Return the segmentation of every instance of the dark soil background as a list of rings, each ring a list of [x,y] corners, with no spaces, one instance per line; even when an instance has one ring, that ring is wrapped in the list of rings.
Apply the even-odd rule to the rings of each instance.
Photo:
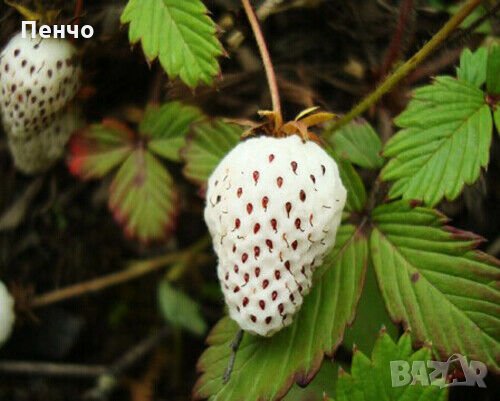
[[[157,307],[156,288],[161,272],[101,292],[42,309],[30,310],[22,305],[34,293],[38,294],[120,270],[131,260],[147,258],[189,245],[206,232],[202,217],[203,200],[198,196],[198,189],[183,179],[180,165],[170,165],[181,191],[181,213],[175,233],[166,243],[147,247],[126,239],[106,207],[108,180],[82,183],[70,175],[63,160],[43,177],[26,177],[14,170],[3,133],[0,137],[0,222],[12,209],[21,213],[13,224],[0,230],[0,278],[15,290],[20,303],[16,328],[11,340],[0,352],[0,360],[20,360],[73,363],[83,365],[110,365],[164,325]],[[94,38],[76,40],[83,59],[85,85],[93,94],[83,102],[88,123],[112,116],[134,125],[129,117],[152,101],[179,99],[198,105],[210,115],[255,118],[256,110],[270,108],[270,99],[257,50],[237,0],[205,0],[213,18],[222,26],[221,40],[228,52],[228,57],[221,59],[222,76],[214,88],[200,87],[193,92],[176,81],[170,82],[157,63],[148,66],[139,47],[132,49],[128,42],[126,27],[120,27],[119,18],[125,0],[85,0],[85,13],[81,20],[95,28]],[[315,104],[338,113],[345,112],[365,94],[371,91],[390,70],[384,67],[397,22],[399,1],[356,0],[304,1],[308,7],[295,8],[270,16],[263,25],[278,76],[286,117],[293,118],[298,111]],[[109,397],[113,400],[188,400],[196,376],[195,363],[204,347],[203,340],[172,329],[155,350],[125,371],[122,385]],[[500,139],[495,134],[488,171],[455,202],[445,202],[439,206],[453,221],[453,225],[479,234],[490,240],[482,248],[500,257]],[[411,88],[429,81],[429,76],[453,72],[462,48],[477,46],[484,37],[480,34],[454,35],[439,51],[369,113],[369,118],[385,140],[393,134],[392,118],[405,107]],[[0,373],[0,401],[46,401],[79,400],[96,382],[87,378],[46,378],[35,375],[8,375]],[[414,1],[414,11],[407,20],[398,56],[406,58],[423,45],[450,16],[428,5],[428,1]],[[204,315],[211,326],[223,313],[223,302],[218,290],[214,261],[186,273],[179,285],[203,305]],[[21,18],[18,13],[0,1],[0,48],[20,29]],[[494,380],[489,378],[489,391],[459,388],[453,395],[454,400],[500,400],[494,390]],[[69,23],[73,16],[74,1],[61,0],[42,3],[62,10],[61,20]],[[152,394],[142,394],[137,384],[149,369],[153,371]],[[248,37],[236,50],[227,42],[236,29]],[[361,171],[368,187],[374,178],[370,172]],[[492,18],[493,29],[500,34],[500,22]],[[340,358],[349,359],[349,352],[340,350]],[[32,1],[17,1],[30,7]],[[23,196],[30,187],[32,196]]]

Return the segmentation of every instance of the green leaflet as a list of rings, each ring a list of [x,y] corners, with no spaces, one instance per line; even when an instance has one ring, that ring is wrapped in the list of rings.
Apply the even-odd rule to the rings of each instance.
[[[210,84],[219,72],[217,57],[223,54],[222,47],[216,36],[216,26],[207,14],[207,10],[201,0],[180,1],[176,0],[129,0],[121,16],[121,23],[129,23],[129,39],[132,45],[140,41],[148,63],[158,58],[162,66],[171,78],[180,77],[189,87],[196,87],[200,82]]]
[[[496,284],[500,277],[499,261],[474,249],[483,240],[473,234],[445,226],[446,218],[433,209],[411,206],[409,202],[400,201],[375,208],[372,216],[374,226],[370,241],[370,249],[380,288],[392,319],[411,329],[412,338],[416,343],[430,342],[437,354],[446,359],[456,352],[487,364],[491,371],[500,372],[498,362],[500,355],[500,292]]]
[[[147,108],[143,119],[139,127],[139,131],[143,137],[149,138],[148,143],[149,149],[158,155],[166,159],[177,162],[180,161],[179,150],[185,146],[186,136],[192,124],[203,119],[203,114],[197,108],[185,105],[179,102],[171,102],[165,104],[160,107],[149,107]]]
[[[488,57],[488,49],[484,47],[481,47],[474,52],[469,49],[464,50],[461,55],[459,67],[457,69],[457,79],[468,82],[477,87],[481,87],[486,81]]]
[[[380,168],[383,164],[384,160],[380,155],[382,148],[382,143],[377,134],[369,123],[363,120],[359,120],[350,123],[340,129],[332,135],[328,135],[328,129],[326,135],[336,155],[341,158],[347,160],[361,167],[372,169]]]
[[[385,146],[384,155],[391,158],[389,162],[382,170],[382,179],[394,182],[389,193],[390,198],[419,199],[430,205],[436,205],[444,196],[451,201],[457,197],[465,184],[471,184],[478,178],[481,168],[487,165],[489,158],[489,149],[492,137],[492,122],[491,113],[483,92],[471,84],[448,77],[438,77],[433,85],[426,86],[415,91],[414,97],[407,108],[396,120],[396,124],[402,128]]]
[[[391,361],[406,361],[411,365],[413,361],[427,361],[431,359],[431,349],[424,347],[414,353],[411,346],[410,334],[406,333],[399,340],[397,344],[383,331],[376,342],[370,359],[361,352],[357,351],[354,355],[350,374],[341,371],[339,375],[335,401],[356,401],[377,400],[406,401],[445,401],[447,397],[447,390],[433,385],[423,385],[417,382],[416,384],[393,387],[391,377]]]
[[[138,148],[127,158],[117,173],[110,186],[109,206],[118,222],[122,224],[127,235],[146,242],[162,239],[173,227],[173,219],[176,213],[176,199],[177,195],[173,187],[173,180],[169,173],[155,156],[142,148]]]
[[[228,362],[230,351],[229,345],[235,336],[237,325],[227,317],[222,319],[214,328],[208,338],[209,347],[203,354],[198,363],[201,375],[194,389],[195,398],[208,398],[214,401],[241,401],[276,400],[286,394],[294,381],[304,385],[310,382],[319,369],[325,353],[332,354],[342,340],[346,324],[352,321],[361,290],[367,259],[367,243],[360,230],[350,224],[340,228],[335,247],[324,261],[324,273],[307,296],[301,309],[295,317],[292,325],[270,338],[266,338],[245,334],[236,358],[234,370],[230,380],[225,386],[222,382],[223,374]]]
[[[243,128],[233,124],[229,124],[219,119],[212,122],[206,122],[198,124],[193,127],[193,136],[189,139],[186,147],[183,152],[183,156],[186,162],[184,169],[184,174],[187,178],[196,183],[202,185],[206,182],[212,172],[227,153],[238,144],[240,137],[243,132]]]

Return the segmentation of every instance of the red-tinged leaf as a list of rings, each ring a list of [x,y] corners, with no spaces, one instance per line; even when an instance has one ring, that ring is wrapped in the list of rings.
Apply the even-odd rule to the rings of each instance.
[[[209,346],[200,358],[197,369],[202,373],[194,388],[194,398],[215,401],[240,401],[281,400],[295,382],[303,387],[313,380],[321,365],[325,354],[331,356],[342,341],[346,326],[353,321],[356,307],[361,293],[368,256],[368,245],[361,226],[344,225],[338,230],[336,246],[326,257],[319,271],[315,273],[316,283],[291,325],[269,338],[245,334],[237,354],[231,378],[227,384],[223,384],[222,378],[229,361],[231,351],[230,346],[238,329],[237,324],[228,317],[224,318],[214,327],[207,340]]]
[[[444,216],[435,210],[422,207],[412,207],[408,202],[400,201],[377,207],[372,213],[373,229],[370,240],[370,250],[380,288],[391,318],[411,330],[411,336],[415,343],[431,342],[435,353],[445,360],[455,352],[485,363],[491,372],[499,372],[500,348],[500,293],[498,285],[500,278],[500,261],[475,249],[483,239],[477,235],[446,226]]]
[[[75,134],[71,139],[69,145],[69,154],[68,165],[71,173],[83,179],[98,178],[102,177],[120,164],[133,150],[134,133],[128,127],[116,120],[108,119],[99,124],[89,126]]]
[[[130,237],[136,238],[143,242],[147,243],[164,239],[170,233],[174,226],[175,217],[177,213],[177,195],[173,185],[172,177],[156,157],[145,149],[139,147],[127,158],[117,173],[111,185],[110,190],[109,206],[118,222],[123,225],[126,234]]]

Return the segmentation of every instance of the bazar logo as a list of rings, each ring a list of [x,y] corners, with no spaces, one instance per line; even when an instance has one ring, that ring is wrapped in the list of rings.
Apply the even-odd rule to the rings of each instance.
[[[399,387],[419,383],[424,386],[433,385],[443,388],[457,386],[477,386],[483,388],[487,387],[483,379],[487,374],[487,367],[483,362],[472,360],[468,364],[467,357],[459,354],[453,354],[446,362],[438,361],[412,361],[411,364],[407,361],[399,360],[390,362],[392,387]]]

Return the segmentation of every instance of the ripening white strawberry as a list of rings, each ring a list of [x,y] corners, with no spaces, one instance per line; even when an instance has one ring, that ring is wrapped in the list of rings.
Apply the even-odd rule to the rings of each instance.
[[[36,133],[31,135],[17,136],[9,136],[8,141],[8,145],[16,167],[25,174],[33,174],[42,172],[48,169],[58,160],[63,156],[66,144],[72,133],[82,125],[81,117],[77,109],[72,108],[61,113],[54,115],[47,127],[42,129]]]
[[[336,163],[319,145],[310,141],[304,142],[297,134],[285,138],[261,137],[249,139],[239,144],[222,160],[209,179],[208,184],[205,217],[218,257],[218,275],[231,318],[245,331],[264,336],[270,336],[290,324],[312,285],[312,278],[315,268],[321,264],[324,256],[333,246],[346,199],[346,191],[341,181]]]
[[[14,323],[15,319],[14,306],[14,301],[4,284],[0,280],[0,347],[5,343],[10,336]]]
[[[19,32],[10,41],[0,54],[0,77],[2,117],[6,131],[16,136],[21,136],[27,131],[40,130],[46,127],[51,118],[68,104],[78,91],[80,79],[80,68],[77,58],[76,50],[70,42],[64,39],[49,38],[43,39],[39,37],[31,38],[30,33],[24,39]]]
[[[43,154],[42,146],[35,150],[35,143],[51,142],[51,138],[44,138],[44,135],[54,133],[64,118],[68,104],[75,96],[79,88],[81,71],[77,56],[76,50],[70,42],[64,39],[33,37],[29,33],[24,39],[20,33],[13,37],[0,54],[0,106],[3,126],[11,144],[16,142],[18,154],[14,156],[17,167],[26,172],[31,169],[18,164],[17,160],[25,159],[36,153]],[[32,166],[38,164],[44,168],[31,171],[32,173],[47,169],[50,166],[43,162],[43,156],[38,160],[33,160]],[[56,152],[60,157],[69,134],[64,141],[60,141],[60,147]],[[22,155],[21,143],[27,144],[26,154]],[[47,160],[53,160],[52,156],[47,156]]]

